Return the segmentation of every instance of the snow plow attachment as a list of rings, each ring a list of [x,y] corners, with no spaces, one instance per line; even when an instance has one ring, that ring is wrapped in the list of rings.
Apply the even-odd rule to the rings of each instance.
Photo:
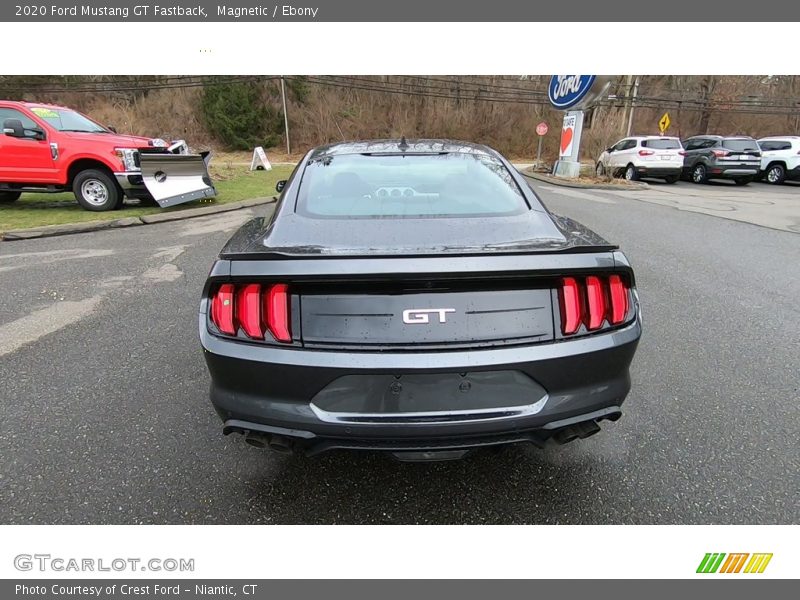
[[[210,152],[203,152],[199,154],[153,154],[143,153],[140,157],[141,172],[144,184],[158,205],[163,208],[204,198],[212,198],[216,196],[216,191],[211,181],[208,171],[208,165],[210,161]]]

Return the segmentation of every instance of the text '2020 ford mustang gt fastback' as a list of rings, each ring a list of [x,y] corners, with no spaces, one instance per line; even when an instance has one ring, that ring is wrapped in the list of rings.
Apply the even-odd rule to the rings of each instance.
[[[630,386],[629,368],[642,330],[632,268],[621,251],[582,225],[549,212],[519,174],[500,154],[484,146],[450,141],[405,139],[334,144],[307,153],[284,185],[272,216],[250,220],[226,244],[207,278],[199,316],[200,336],[211,378],[211,401],[224,422],[223,433],[240,433],[254,446],[311,454],[334,448],[385,450],[407,461],[458,458],[473,448],[519,442],[568,441],[597,433],[600,421],[617,419]]]

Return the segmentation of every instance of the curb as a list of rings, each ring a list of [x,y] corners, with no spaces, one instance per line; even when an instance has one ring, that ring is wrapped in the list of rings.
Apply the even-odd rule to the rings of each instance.
[[[262,197],[217,206],[201,207],[137,217],[129,217],[113,220],[44,226],[35,228],[11,230],[2,233],[2,241],[9,241],[22,240],[82,233],[111,229],[176,221],[226,212],[275,202],[275,197]]]
[[[539,181],[563,187],[586,189],[612,190],[621,191],[633,191],[647,189],[650,187],[646,182],[634,182],[623,185],[621,184],[599,184],[583,183],[534,172],[527,169],[520,171],[523,176]]]

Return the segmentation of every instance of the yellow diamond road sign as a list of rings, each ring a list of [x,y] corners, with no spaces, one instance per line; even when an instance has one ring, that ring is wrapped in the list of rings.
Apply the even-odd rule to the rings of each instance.
[[[664,113],[664,114],[659,121],[659,126],[661,134],[663,135],[669,127],[671,122],[668,113]]]

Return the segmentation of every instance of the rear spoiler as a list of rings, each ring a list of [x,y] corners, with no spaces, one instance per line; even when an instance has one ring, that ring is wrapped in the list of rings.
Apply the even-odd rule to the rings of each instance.
[[[216,197],[216,190],[211,181],[208,171],[211,156],[211,152],[202,152],[198,154],[148,153],[140,153],[140,163],[143,180],[145,186],[159,206],[163,208],[195,200]]]

